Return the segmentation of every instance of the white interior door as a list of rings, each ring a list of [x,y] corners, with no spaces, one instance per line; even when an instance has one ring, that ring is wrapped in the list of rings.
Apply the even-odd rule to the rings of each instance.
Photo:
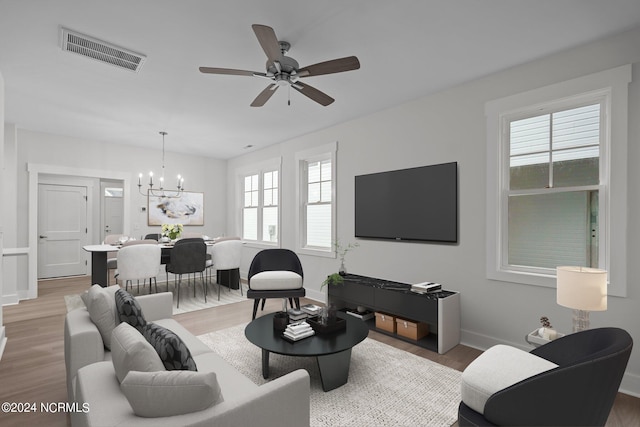
[[[123,198],[106,197],[105,200],[105,225],[103,239],[108,234],[123,234]]]
[[[101,182],[101,190],[103,211],[101,216],[102,230],[102,241],[104,241],[105,236],[111,234],[123,234],[124,212],[123,201],[124,203],[122,184],[120,183],[106,182]]]
[[[39,237],[38,254],[38,279],[88,274],[87,253],[81,248],[88,243],[87,214],[87,187],[78,186],[39,184],[38,199],[38,233]]]

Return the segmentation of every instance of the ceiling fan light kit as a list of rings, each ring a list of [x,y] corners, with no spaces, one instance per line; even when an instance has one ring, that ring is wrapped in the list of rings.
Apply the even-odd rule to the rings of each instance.
[[[298,62],[294,59],[285,55],[291,47],[290,43],[278,40],[273,29],[265,25],[256,24],[251,25],[260,45],[267,56],[266,73],[225,68],[203,67],[198,68],[203,73],[225,75],[252,76],[272,81],[254,100],[250,105],[254,107],[261,107],[267,102],[279,87],[292,87],[297,91],[323,106],[327,106],[334,102],[333,98],[319,90],[298,80],[302,78],[337,73],[359,69],[360,65],[358,58],[353,56],[331,60],[300,68]]]

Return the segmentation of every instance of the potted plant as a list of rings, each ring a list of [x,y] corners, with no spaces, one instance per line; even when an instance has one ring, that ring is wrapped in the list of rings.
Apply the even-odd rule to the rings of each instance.
[[[162,224],[161,230],[162,232],[163,237],[168,237],[171,241],[175,240],[180,236],[183,231],[183,225],[181,224]]]
[[[343,283],[344,281],[343,276],[338,273],[333,273],[329,275],[328,275],[326,279],[322,282],[321,289],[325,286],[328,285],[338,285]]]
[[[337,254],[341,262],[340,267],[338,273],[343,276],[347,274],[345,263],[345,258],[347,253],[351,250],[359,246],[358,242],[354,243],[350,243],[346,246],[342,246],[338,238],[334,243],[334,247]]]

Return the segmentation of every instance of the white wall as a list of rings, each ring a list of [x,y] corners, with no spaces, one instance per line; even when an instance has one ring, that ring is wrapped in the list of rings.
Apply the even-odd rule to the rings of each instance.
[[[629,88],[630,109],[628,155],[629,173],[628,218],[640,218],[640,194],[635,190],[640,179],[639,160],[640,116],[640,50],[640,28],[636,30],[529,63],[419,99],[403,105],[294,139],[229,161],[227,178],[232,190],[237,169],[277,156],[282,156],[282,247],[294,248],[296,236],[292,226],[295,213],[294,152],[338,140],[338,214],[337,235],[344,242],[354,241],[354,176],[366,173],[454,161],[459,163],[459,245],[448,245],[360,240],[360,247],[347,255],[347,267],[350,272],[404,282],[437,281],[447,288],[461,291],[463,343],[483,349],[496,343],[506,343],[525,348],[524,336],[538,326],[541,315],[549,317],[556,328],[563,332],[571,331],[571,310],[556,305],[554,289],[488,280],[485,271],[486,247],[486,121],[483,108],[488,101],[629,63],[634,63],[633,82]],[[633,260],[640,259],[640,224],[632,219],[628,225],[628,279],[626,298],[610,297],[608,311],[592,313],[592,327],[615,326],[625,329],[640,343],[640,284],[634,279],[640,275],[640,265]],[[301,259],[305,270],[305,287],[311,297],[323,298],[319,288],[324,276],[338,269],[338,260],[302,255]],[[640,396],[640,350],[633,351],[622,386],[623,390]],[[238,233],[235,193],[231,191],[228,196],[228,233]],[[245,252],[242,270],[246,271],[256,249],[248,248]]]

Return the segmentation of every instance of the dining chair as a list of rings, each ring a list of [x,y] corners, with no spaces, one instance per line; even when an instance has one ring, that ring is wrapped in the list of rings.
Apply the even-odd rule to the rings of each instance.
[[[177,283],[174,275],[174,285],[177,289],[177,307],[179,307],[180,291],[180,287],[183,274],[194,274],[194,298],[196,294],[195,274],[200,273],[203,286],[205,304],[207,300],[207,288],[203,273],[206,267],[206,245],[202,238],[185,238],[176,241],[171,251],[169,264],[166,265],[166,271],[177,276]]]
[[[151,287],[154,282],[157,293],[157,286],[156,277],[160,271],[161,249],[154,240],[148,241],[141,240],[123,247],[117,253],[118,268],[116,278],[125,284],[125,289],[127,289],[130,282],[133,286],[133,280],[137,280],[139,289],[139,280],[144,279],[146,284],[146,279],[149,278],[150,282],[149,292],[151,293]]]
[[[109,284],[110,270],[117,270],[117,263],[116,259],[117,255],[115,252],[108,252],[107,255],[107,287]],[[116,245],[119,241],[123,234],[109,234],[111,235],[106,235],[104,240],[101,244],[108,245]]]
[[[144,238],[146,240],[151,239],[156,241],[157,242],[159,241],[162,235],[160,234],[162,233],[149,233],[151,234],[146,234]]]
[[[213,268],[217,270],[218,300],[220,299],[220,291],[223,274],[227,277],[226,284],[230,292],[232,286],[237,284],[243,296],[242,286],[239,279],[239,271],[241,260],[243,242],[238,238],[215,242],[212,246],[212,254]],[[235,283],[232,283],[232,277]]]
[[[306,293],[303,284],[303,269],[299,258],[294,252],[288,249],[266,249],[258,252],[253,259],[249,268],[248,279],[249,288],[246,297],[254,299],[252,320],[255,318],[260,299],[262,302],[262,311],[267,298],[281,298],[288,299],[291,306],[295,300],[296,308],[300,308],[299,298],[304,297]]]

